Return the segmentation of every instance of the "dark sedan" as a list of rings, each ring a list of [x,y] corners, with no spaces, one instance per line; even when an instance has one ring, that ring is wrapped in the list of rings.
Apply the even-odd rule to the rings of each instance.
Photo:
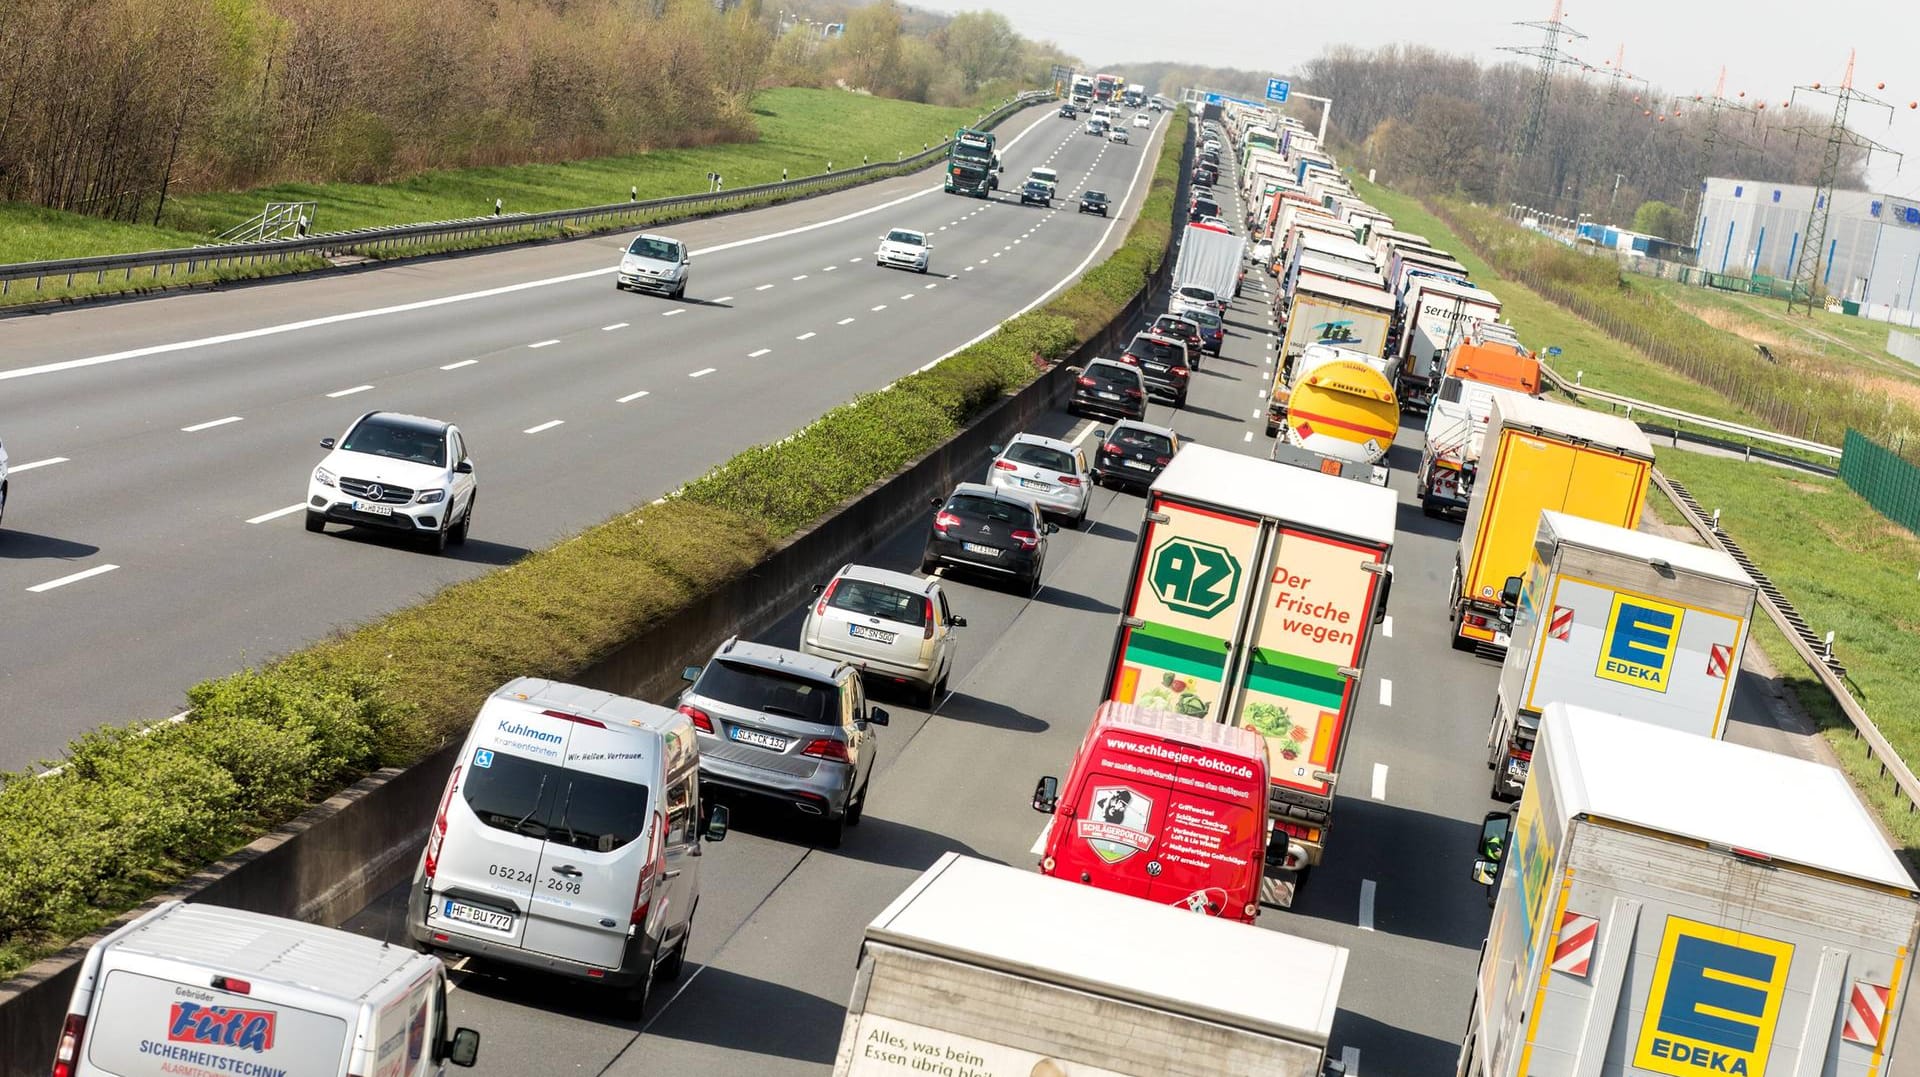
[[[1182,443],[1180,436],[1171,429],[1133,421],[1118,422],[1110,431],[1095,431],[1100,444],[1093,461],[1092,478],[1097,485],[1142,489],[1148,488],[1177,452]]]
[[[930,574],[945,565],[983,571],[1014,581],[1020,593],[1031,595],[1040,590],[1047,536],[1058,531],[1058,525],[1045,521],[1034,501],[1015,492],[977,483],[960,483],[945,501],[935,500],[936,510],[923,554],[922,571]]]
[[[1092,414],[1118,418],[1144,419],[1147,405],[1147,386],[1142,372],[1136,367],[1105,359],[1094,359],[1078,372],[1068,407],[1069,412],[1076,414]]]
[[[1086,190],[1080,197],[1079,212],[1086,213],[1096,213],[1104,217],[1108,215],[1109,207],[1109,199],[1105,192],[1094,190]]]

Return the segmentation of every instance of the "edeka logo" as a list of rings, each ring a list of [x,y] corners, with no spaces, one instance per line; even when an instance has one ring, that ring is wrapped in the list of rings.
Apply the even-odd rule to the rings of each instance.
[[[1793,952],[1791,944],[1675,917],[1668,918],[1633,1064],[1647,1071],[1679,1077],[1698,1077],[1701,1073],[1758,1076],[1766,1072],[1772,1039],[1780,1011]]]
[[[1233,604],[1240,583],[1241,567],[1237,559],[1224,547],[1183,537],[1174,537],[1167,540],[1154,550],[1150,567],[1150,584],[1161,602],[1175,611],[1197,617],[1210,618]]]
[[[1603,638],[1597,674],[1601,678],[1664,693],[1667,689],[1678,640],[1683,609],[1640,596],[1615,593]]]

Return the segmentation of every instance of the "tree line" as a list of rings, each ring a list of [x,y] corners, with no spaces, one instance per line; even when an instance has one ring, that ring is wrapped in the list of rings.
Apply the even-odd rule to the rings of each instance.
[[[750,101],[755,88],[778,84],[835,86],[922,101],[959,104],[1025,82],[1041,82],[1058,51],[1023,40],[999,15],[974,13],[930,20],[888,1],[860,8],[816,4],[821,23],[838,20],[847,32],[833,37],[796,16],[806,4],[693,0],[89,0],[0,0],[0,200],[160,224],[170,192],[242,188],[282,181],[387,181],[426,169],[574,159],[754,137]]]

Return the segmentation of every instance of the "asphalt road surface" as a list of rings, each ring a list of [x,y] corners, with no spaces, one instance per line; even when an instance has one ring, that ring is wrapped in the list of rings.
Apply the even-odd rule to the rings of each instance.
[[[1122,239],[1148,183],[1164,123],[1119,146],[1041,108],[1002,126],[1003,191],[987,202],[943,194],[937,169],[781,207],[665,228],[695,251],[689,295],[680,302],[614,290],[611,271],[628,236],[607,236],[337,275],[0,319],[0,428],[15,467],[0,555],[0,770],[55,756],[73,736],[101,724],[163,717],[180,709],[188,685],[267,659],[497,566],[682,484],[746,447],[780,438],[858,393],[873,390],[977,338],[1073,278]],[[373,408],[444,417],[466,430],[481,481],[471,543],[438,560],[391,536],[333,528],[324,537],[304,533],[298,508],[324,438]],[[894,225],[927,230],[935,246],[928,275],[874,267],[878,236]],[[1051,209],[1020,206],[1014,194],[1030,167],[1057,168],[1062,188]],[[1122,208],[1111,220],[1077,213],[1077,193],[1104,188]]]

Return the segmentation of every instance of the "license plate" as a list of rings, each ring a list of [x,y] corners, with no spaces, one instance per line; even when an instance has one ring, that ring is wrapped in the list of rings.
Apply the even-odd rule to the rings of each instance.
[[[1515,758],[1511,758],[1507,761],[1508,779],[1515,783],[1524,783],[1527,778],[1530,768],[1530,761]]]
[[[392,508],[383,504],[364,502],[356,500],[352,503],[355,511],[378,516],[392,516]]]
[[[784,751],[788,746],[789,742],[786,738],[736,726],[730,728],[730,735],[733,740],[777,751]]]
[[[1028,479],[1021,479],[1021,484],[1026,488],[1042,490],[1052,490],[1052,485],[1043,481]]]
[[[997,548],[963,541],[963,549],[968,552],[981,555],[998,557],[1001,551]]]
[[[860,625],[850,625],[850,633],[852,637],[869,640],[885,644],[893,644],[897,634]]]
[[[443,915],[445,919],[463,922],[504,932],[511,932],[514,918],[509,914],[481,908],[450,900],[444,902]]]
[[[1102,399],[1111,400],[1119,400],[1121,394],[1101,391],[1096,394]]]
[[[1152,470],[1152,466],[1144,462],[1133,460],[1128,460],[1123,463],[1127,467],[1139,470],[1148,471]]]

